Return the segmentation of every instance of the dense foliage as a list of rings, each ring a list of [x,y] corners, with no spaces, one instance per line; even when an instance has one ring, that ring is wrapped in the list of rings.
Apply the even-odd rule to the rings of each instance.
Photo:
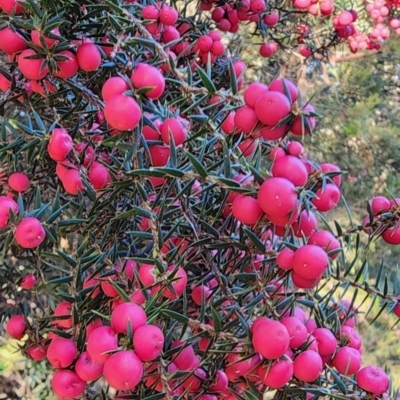
[[[265,4],[263,0],[166,4],[149,2],[1,0],[0,50],[9,58],[0,69],[1,108],[0,153],[1,300],[7,334],[21,341],[21,351],[36,362],[46,359],[53,372],[51,388],[60,399],[86,398],[181,399],[259,399],[266,393],[277,399],[371,399],[397,395],[382,367],[362,364],[362,340],[357,331],[358,308],[354,305],[358,294],[372,301],[380,306],[374,321],[386,309],[400,317],[397,276],[381,267],[373,285],[367,284],[369,247],[380,236],[387,244],[400,245],[400,205],[395,197],[376,196],[368,203],[362,225],[354,222],[341,192],[342,170],[327,160],[316,162],[308,158],[300,141],[315,133],[320,116],[291,79],[281,78],[266,82],[245,82],[246,63],[238,52],[227,52],[227,39],[249,23],[261,39],[260,56],[269,57],[297,48],[302,58],[328,58],[330,49],[346,42],[352,51],[380,48],[379,42],[389,36],[385,22],[396,29],[396,3],[367,5],[372,20],[357,11],[329,1]],[[329,213],[341,202],[349,211],[349,225],[328,222]],[[344,301],[339,293],[355,288],[353,301]],[[346,256],[349,249],[355,253],[351,260]]]

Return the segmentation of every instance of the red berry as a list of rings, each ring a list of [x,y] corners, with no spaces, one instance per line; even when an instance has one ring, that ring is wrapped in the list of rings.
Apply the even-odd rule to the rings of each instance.
[[[282,318],[281,322],[287,329],[289,333],[290,337],[290,347],[294,349],[298,348],[305,343],[308,336],[308,332],[303,322],[299,319],[293,316]]]
[[[267,359],[275,359],[280,357],[288,350],[290,342],[290,337],[287,329],[281,322],[272,320],[265,319],[253,329],[253,334],[252,341],[255,351]]]
[[[55,128],[53,131],[49,141],[48,150],[50,158],[56,161],[64,161],[72,149],[73,147],[73,142],[71,137],[64,128]]]
[[[258,199],[261,208],[267,215],[285,216],[292,212],[295,208],[297,204],[297,195],[294,184],[285,178],[275,177],[265,180],[258,191]]]
[[[134,332],[133,341],[134,348],[136,353],[141,360],[145,362],[152,361],[159,357],[162,352],[164,344],[165,339],[162,330],[158,327],[154,325],[142,325]]]
[[[366,366],[359,371],[356,376],[356,381],[359,387],[367,392],[377,395],[381,395],[388,391],[390,383],[389,379],[386,373],[380,368],[376,366]]]
[[[293,104],[297,99],[299,94],[299,90],[294,82],[286,78],[282,78],[284,79],[278,79],[273,81],[269,86],[269,90],[273,91],[277,91],[282,93],[286,95],[285,88],[289,91],[292,102]]]
[[[303,162],[299,158],[289,155],[275,160],[271,170],[273,176],[285,178],[291,181],[295,186],[302,187],[307,183],[308,177],[308,173],[306,168]]]
[[[15,339],[19,340],[24,336],[26,329],[26,325],[24,317],[21,315],[15,315],[10,318],[6,326],[6,331],[8,335]]]
[[[53,314],[54,317],[58,316],[59,317],[66,317],[68,316],[70,318],[54,319],[52,321],[52,325],[56,325],[58,327],[68,329],[72,327],[72,323],[71,310],[72,307],[70,302],[65,301],[61,301],[56,307]]]
[[[6,27],[0,30],[0,50],[7,54],[12,55],[26,49],[28,47],[21,35],[10,28]]]
[[[60,337],[52,340],[48,348],[47,353],[47,358],[50,364],[55,368],[66,368],[70,366],[75,358],[77,354],[77,348],[75,344],[72,340]]]
[[[104,84],[102,88],[102,96],[104,101],[106,102],[115,95],[122,95],[125,91],[129,90],[129,86],[127,82],[122,78],[118,76],[116,76],[108,79],[107,80]]]
[[[14,234],[14,237],[16,241],[21,247],[29,249],[38,247],[46,238],[46,233],[41,222],[37,219],[33,217],[27,217],[18,224]]]
[[[244,100],[247,106],[254,109],[256,101],[265,93],[268,91],[268,86],[262,83],[254,82],[247,86],[246,90],[244,92]]]
[[[95,190],[101,189],[107,186],[107,185],[109,178],[109,174],[108,170],[105,166],[98,162],[94,161],[91,165],[90,172],[89,170],[88,177],[90,182]]]
[[[52,388],[55,394],[61,399],[72,399],[80,397],[83,393],[87,384],[79,378],[75,372],[68,370],[64,369],[62,370],[56,370],[54,374],[51,382]]]
[[[75,364],[75,371],[79,378],[86,382],[94,381],[101,377],[103,372],[103,365],[96,362],[92,359],[87,351],[81,353]]]
[[[56,39],[53,39],[46,36],[41,33],[40,31],[36,30],[32,30],[31,35],[32,42],[38,47],[42,48],[42,41],[43,39],[45,43],[47,47],[48,48],[52,48],[51,47],[56,45],[60,42]],[[51,32],[52,33],[59,36],[60,32],[58,28],[54,28]]]
[[[88,72],[97,70],[101,64],[101,54],[98,48],[95,44],[91,43],[84,43],[79,46],[76,55],[79,66],[81,69]]]
[[[61,78],[66,79],[70,78],[75,75],[78,71],[79,69],[79,65],[76,56],[71,52],[67,50],[65,50],[56,54],[59,55],[64,56],[65,60],[59,61],[56,62],[58,68],[59,69],[54,71],[54,75]]]
[[[361,363],[361,355],[359,351],[350,347],[346,346],[339,349],[335,355],[332,361],[332,366],[334,366],[341,374],[346,375],[352,375],[356,373],[360,369]]]
[[[107,102],[104,109],[104,115],[106,120],[110,126],[121,131],[126,131],[134,129],[139,123],[141,118],[141,110],[138,104],[132,97],[121,94],[118,94],[111,97]]]
[[[18,67],[22,74],[27,78],[33,80],[41,80],[46,76],[48,72],[48,68],[45,63],[45,58],[34,59],[26,58],[37,55],[35,51],[31,49],[27,49],[20,54],[18,58]]]
[[[117,306],[113,311],[111,315],[111,325],[115,332],[120,333],[127,333],[128,329],[128,325],[129,323],[133,332],[141,326],[146,324],[147,319],[146,314],[142,308],[138,305],[134,303],[125,302]]]
[[[293,259],[293,269],[295,273],[302,277],[306,279],[314,279],[318,277],[325,271],[329,264],[328,257],[326,253],[321,247],[313,245],[304,245],[296,250]]]
[[[23,192],[27,190],[30,182],[28,177],[23,173],[20,173],[16,172],[18,173],[14,173],[8,178],[8,183],[11,189],[18,192]]]
[[[335,351],[337,347],[337,341],[333,333],[329,329],[325,328],[315,328],[312,332],[318,344],[318,351],[321,356],[331,356]]]
[[[120,351],[112,355],[105,363],[103,373],[106,380],[111,387],[118,390],[133,390],[141,380],[143,375],[143,364],[137,355],[133,351],[127,350],[125,351]]]
[[[160,131],[162,140],[168,145],[170,140],[170,133],[174,140],[175,145],[179,146],[185,142],[187,138],[187,131],[185,127],[179,119],[173,118],[169,118],[162,123],[160,127]]]
[[[287,384],[293,376],[293,370],[294,370],[292,361],[280,359],[273,362],[271,365],[261,366],[257,369],[257,373],[264,384],[269,388],[273,389],[277,389],[281,388]]]
[[[110,327],[106,326],[100,326],[92,331],[87,340],[87,350],[92,359],[99,364],[103,364],[109,359],[111,354],[109,352],[116,350],[118,347],[118,341],[116,336],[116,332]]]
[[[316,197],[312,198],[312,202],[319,212],[326,212],[331,210],[336,207],[340,199],[341,194],[339,188],[334,184],[327,183],[324,188],[319,189],[315,192]]]
[[[282,93],[275,91],[268,91],[261,96],[256,102],[255,107],[255,111],[257,116],[260,121],[267,125],[274,126],[281,120],[289,114],[290,110],[290,104],[288,98]]]
[[[20,285],[23,289],[28,290],[32,289],[35,285],[36,283],[36,279],[35,275],[31,274],[27,274],[23,279]]]
[[[170,157],[170,147],[168,146],[154,145],[153,146],[149,146],[149,150],[151,159],[151,164],[156,167],[161,167],[167,165],[168,162]]]
[[[239,194],[234,200],[232,206],[232,212],[234,217],[244,224],[249,225],[253,225],[259,221],[263,215],[263,211],[260,207],[259,202],[254,198],[250,196],[241,195]]]
[[[153,99],[157,99],[161,97],[164,91],[165,87],[165,80],[160,70],[153,66],[143,63],[139,63],[135,68],[135,69],[131,76],[131,80],[133,85],[136,89],[147,88],[151,88],[145,94],[148,98]]]
[[[0,0],[0,9],[1,9],[7,14],[13,14],[18,15],[22,14],[25,9],[24,7],[19,4],[18,4],[17,0]],[[26,0],[22,0],[18,2],[22,2]]]
[[[82,181],[80,175],[79,171],[75,169],[70,169],[64,173],[63,176],[62,183],[65,190],[68,193],[75,196],[79,194],[78,193],[84,189],[84,186]]]
[[[316,351],[310,350],[306,350],[297,356],[294,361],[294,376],[301,381],[306,382],[312,382],[318,379],[323,369],[323,362],[320,355]]]
[[[294,251],[289,248],[286,247],[278,253],[276,261],[277,265],[281,268],[285,270],[289,270],[293,269],[293,261]]]
[[[331,232],[324,230],[314,232],[308,239],[308,244],[316,245],[324,249],[328,253],[334,250],[340,249],[341,246],[339,240],[335,238]],[[337,253],[329,257],[334,260],[339,255]]]
[[[166,5],[164,5],[161,10],[160,15],[160,20],[162,24],[169,26],[173,25],[177,22],[179,15],[177,10],[173,8]]]

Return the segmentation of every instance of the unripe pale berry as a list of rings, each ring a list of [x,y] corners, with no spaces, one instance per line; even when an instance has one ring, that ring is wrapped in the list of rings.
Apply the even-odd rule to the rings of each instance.
[[[32,217],[25,218],[18,224],[14,234],[14,237],[16,241],[21,247],[29,249],[35,248],[42,244],[46,237],[46,233],[41,222],[37,218]]]

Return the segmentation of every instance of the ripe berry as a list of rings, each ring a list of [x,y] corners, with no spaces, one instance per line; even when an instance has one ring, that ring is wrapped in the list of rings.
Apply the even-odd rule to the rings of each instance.
[[[18,15],[22,14],[25,9],[24,7],[19,4],[18,4],[17,0],[0,0],[0,9],[4,11],[7,14],[13,14]],[[26,0],[22,0],[21,2],[25,1]]]
[[[285,178],[274,177],[264,181],[259,190],[258,195],[258,199],[261,209],[268,215],[285,216],[292,212],[295,208],[297,204],[297,195],[294,184]]]
[[[357,349],[355,350],[360,350],[362,345],[362,340],[359,334],[352,327],[346,326],[341,327],[340,336],[341,339],[345,338],[347,343],[346,345],[350,347]]]
[[[151,99],[157,99],[161,97],[164,91],[165,87],[165,80],[160,70],[153,66],[143,63],[139,63],[135,68],[131,76],[131,80],[133,85],[136,89],[149,88],[150,90],[146,91],[145,96]]]
[[[255,112],[251,107],[243,106],[237,110],[234,119],[235,125],[239,132],[243,132],[247,134],[254,133],[255,128],[258,122],[259,122],[257,116]]]
[[[56,62],[58,69],[54,71],[54,75],[61,78],[66,79],[70,78],[77,73],[79,69],[79,65],[76,57],[71,51],[65,50],[56,54],[62,56],[67,59],[61,60]]]
[[[346,346],[339,349],[335,355],[332,361],[332,366],[334,366],[341,374],[350,376],[356,373],[360,369],[361,363],[361,355],[359,351],[350,347]]]
[[[214,382],[215,383],[210,386],[210,391],[216,392],[220,392],[221,393],[226,391],[228,387],[229,382],[226,373],[222,370],[217,370]]]
[[[68,370],[64,369],[62,370],[56,370],[54,374],[51,382],[52,388],[55,394],[61,399],[72,399],[80,397],[83,393],[87,384],[77,376],[75,372]]]
[[[128,325],[129,323],[133,332],[141,326],[146,324],[147,319],[145,311],[137,304],[133,303],[126,302],[119,305],[114,309],[111,315],[111,325],[115,332],[120,333],[127,333],[128,329]]]
[[[14,234],[14,237],[16,241],[21,247],[29,249],[38,247],[46,238],[46,233],[41,222],[37,219],[33,217],[27,217],[18,224]]]
[[[334,184],[329,183],[323,188],[318,189],[315,193],[316,197],[312,198],[312,202],[319,212],[326,212],[331,210],[336,207],[340,199],[340,191],[338,187]]]
[[[26,355],[36,362],[39,362],[45,359],[47,354],[47,348],[43,343],[39,343],[31,346],[25,350]]]
[[[290,347],[295,349],[303,345],[308,337],[308,332],[303,322],[299,319],[295,317],[286,317],[281,320],[281,322],[287,329],[289,333],[290,337]]]
[[[335,238],[335,236],[330,232],[326,230],[315,231],[308,239],[308,244],[316,245],[324,249],[328,253],[334,250],[340,249],[341,246],[339,240]],[[338,253],[329,256],[332,260],[337,259]]]
[[[87,340],[87,350],[92,359],[96,362],[100,364],[104,364],[110,357],[110,351],[116,350],[118,347],[118,341],[116,336],[116,332],[110,327],[106,326],[100,326],[92,331]]]
[[[318,246],[312,245],[304,245],[296,250],[293,259],[293,269],[295,273],[302,277],[306,279],[314,279],[318,277],[325,271],[328,266],[329,261],[326,253],[323,249]]]
[[[271,42],[269,43],[265,43],[260,46],[259,52],[262,57],[267,58],[271,57],[277,50],[277,45],[275,42]]]
[[[94,189],[97,190],[101,189],[107,186],[107,185],[109,178],[109,173],[107,168],[102,164],[98,162],[94,161],[91,165],[91,166],[90,170],[88,174],[88,178]]]
[[[133,390],[141,380],[143,375],[143,364],[137,355],[132,351],[127,350],[125,351],[120,351],[112,355],[105,363],[103,373],[106,380],[111,387],[118,390]]]
[[[288,127],[285,123],[284,125],[278,126],[265,126],[260,130],[259,135],[263,138],[267,140],[273,141],[276,140],[283,138],[284,136],[288,131]],[[284,150],[282,149],[285,156]]]
[[[103,370],[103,365],[96,362],[92,359],[87,351],[81,353],[75,364],[75,371],[79,378],[86,382],[92,381],[96,380],[102,376]]]
[[[321,163],[320,166],[321,171],[325,174],[332,172],[341,172],[340,168],[336,165],[331,163]],[[341,183],[341,174],[334,176],[331,178],[333,182],[336,186],[340,187]]]
[[[299,275],[296,272],[292,272],[292,280],[295,287],[302,289],[311,289],[317,286],[321,279],[321,276],[319,276],[314,279],[307,279]]]
[[[170,282],[172,287],[175,291],[171,291],[168,287],[163,290],[162,295],[170,299],[176,299],[180,297],[183,293],[186,287],[188,278],[186,271],[182,267],[178,267],[176,271],[175,264],[168,267],[167,273],[170,277]]]
[[[18,192],[23,192],[27,190],[29,186],[29,178],[23,173],[16,172],[16,173],[11,174],[8,180],[8,183],[11,189]]]
[[[277,265],[281,268],[285,270],[289,270],[293,269],[293,261],[294,251],[287,247],[278,253],[278,255],[276,261]]]
[[[225,118],[221,125],[221,127],[222,131],[226,134],[230,134],[234,132],[235,128],[235,117],[236,113],[233,111],[231,111]],[[238,133],[239,133],[239,131],[235,132]]]
[[[388,390],[390,382],[388,377],[386,373],[380,368],[376,366],[367,366],[358,371],[356,377],[356,381],[359,387],[364,390],[368,392],[376,395],[380,395],[384,394]]]
[[[280,357],[288,350],[290,342],[290,337],[287,328],[281,322],[273,320],[268,320],[266,319],[254,328],[253,333],[252,341],[255,351],[267,359],[275,359]]]
[[[259,97],[268,91],[268,86],[262,83],[256,82],[255,82],[248,85],[244,92],[244,100],[247,106],[254,109],[255,108],[255,104]]]
[[[391,207],[390,200],[383,196],[377,196],[372,198],[370,202],[372,211],[374,215],[377,215],[383,212],[389,211]]]
[[[66,192],[72,195],[78,195],[79,191],[82,191],[84,188],[83,182],[82,182],[79,171],[75,169],[70,169],[63,174],[62,184]]]
[[[316,380],[320,375],[323,369],[323,362],[320,355],[316,351],[310,350],[306,350],[297,356],[294,361],[294,376],[298,379],[304,382],[312,382]]]
[[[294,370],[292,361],[280,359],[275,361],[270,365],[262,365],[257,369],[257,373],[264,384],[269,388],[274,389],[278,389],[284,386],[292,379]]]
[[[50,158],[56,161],[64,161],[72,149],[73,147],[73,142],[71,137],[64,128],[55,128],[51,134],[49,143],[47,148]]]
[[[134,348],[137,355],[141,360],[145,362],[152,361],[159,357],[162,352],[164,344],[165,339],[162,330],[158,327],[154,325],[142,325],[134,331],[133,342]]]
[[[58,327],[68,329],[72,327],[72,323],[71,310],[72,307],[70,302],[65,301],[61,301],[56,307],[53,314],[54,317],[58,316],[59,317],[68,317],[69,318],[55,319],[52,320],[52,324],[57,326]]]
[[[300,187],[304,186],[307,182],[308,178],[308,173],[306,168],[303,162],[299,158],[289,155],[276,159],[273,165],[271,171],[273,176],[286,178],[292,182],[296,186]]]
[[[244,224],[249,225],[253,225],[259,221],[263,214],[263,211],[260,207],[258,200],[250,196],[239,195],[234,199],[232,206],[232,212],[234,217]]]
[[[75,358],[77,354],[77,348],[75,344],[72,340],[60,337],[52,340],[48,348],[47,353],[47,358],[50,364],[55,368],[66,368],[70,366]]]
[[[268,91],[261,96],[255,103],[255,111],[257,116],[260,121],[267,125],[274,126],[282,119],[286,117],[289,113],[291,107],[288,98],[284,94],[277,91]]]
[[[184,342],[174,341],[171,346],[171,349],[178,348],[177,352],[172,355],[172,360],[180,370],[188,370],[192,364],[194,360],[195,356],[194,351],[192,346],[185,343]]]
[[[141,117],[141,110],[138,104],[132,97],[121,94],[118,94],[111,97],[107,102],[104,108],[104,115],[106,120],[110,126],[121,131],[125,131],[133,129],[139,124]]]
[[[44,41],[47,47],[48,48],[52,48],[51,47],[56,45],[60,42],[56,39],[53,39],[48,37],[44,35],[38,30],[32,30],[31,35],[31,39],[34,44],[38,47],[43,48],[42,44],[42,40]],[[54,28],[51,32],[52,33],[59,36],[60,32],[58,28]]]
[[[25,318],[21,315],[15,315],[10,318],[6,326],[6,331],[8,335],[15,339],[19,340],[24,336],[26,328]]]
[[[196,304],[201,306],[204,303],[202,302],[207,303],[210,298],[211,294],[212,296],[212,291],[207,287],[209,286],[201,285],[192,289],[192,293],[191,294],[192,299]]]
[[[288,91],[289,91],[292,102],[293,103],[297,100],[299,95],[299,91],[295,83],[289,79],[285,78],[281,79],[278,79],[273,81],[269,86],[269,90],[272,91],[277,91],[282,93],[286,95],[285,86]]]
[[[21,51],[27,49],[27,45],[20,34],[8,27],[6,27],[0,30],[0,50],[7,54],[12,55]]]
[[[312,332],[318,344],[318,351],[321,356],[331,356],[335,351],[337,347],[337,341],[333,333],[329,329],[325,328],[315,328]]]
[[[160,22],[165,25],[169,26],[173,25],[177,22],[179,15],[177,10],[173,8],[166,5],[164,5],[161,10],[160,13]]]
[[[0,229],[2,229],[6,227],[8,223],[9,219],[10,212],[14,213],[12,214],[17,214],[19,210],[19,207],[17,203],[12,199],[6,196],[0,196]]]
[[[22,74],[27,78],[33,80],[41,80],[47,75],[48,71],[48,67],[44,63],[44,58],[34,59],[26,58],[37,55],[35,51],[31,49],[27,49],[20,54],[18,58],[18,67]]]
[[[81,69],[88,72],[97,70],[101,64],[101,54],[98,48],[95,44],[91,43],[84,43],[79,46],[76,55],[79,66]]]
[[[170,133],[173,138],[175,145],[179,146],[185,142],[187,138],[187,131],[180,120],[175,118],[169,118],[162,123],[160,127],[160,131],[162,140],[168,145],[170,140]]]
[[[115,95],[118,95],[116,94],[122,95],[125,91],[129,90],[129,86],[127,82],[122,78],[118,76],[116,76],[108,79],[107,80],[104,84],[102,88],[102,96],[104,101],[106,102]]]
[[[36,283],[36,279],[35,275],[31,274],[27,274],[23,279],[20,285],[23,289],[28,290],[32,289],[35,285]]]

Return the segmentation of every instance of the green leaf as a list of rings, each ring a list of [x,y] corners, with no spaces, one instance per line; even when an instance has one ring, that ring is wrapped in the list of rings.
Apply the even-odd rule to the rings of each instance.
[[[197,69],[196,69],[199,74],[201,80],[208,91],[213,94],[214,93],[217,91],[215,86],[211,79],[207,73],[207,72],[202,69],[202,68],[198,66]]]
[[[207,171],[205,169],[197,158],[190,153],[189,152],[185,152],[188,157],[197,173],[203,178],[206,178],[208,175]]]

